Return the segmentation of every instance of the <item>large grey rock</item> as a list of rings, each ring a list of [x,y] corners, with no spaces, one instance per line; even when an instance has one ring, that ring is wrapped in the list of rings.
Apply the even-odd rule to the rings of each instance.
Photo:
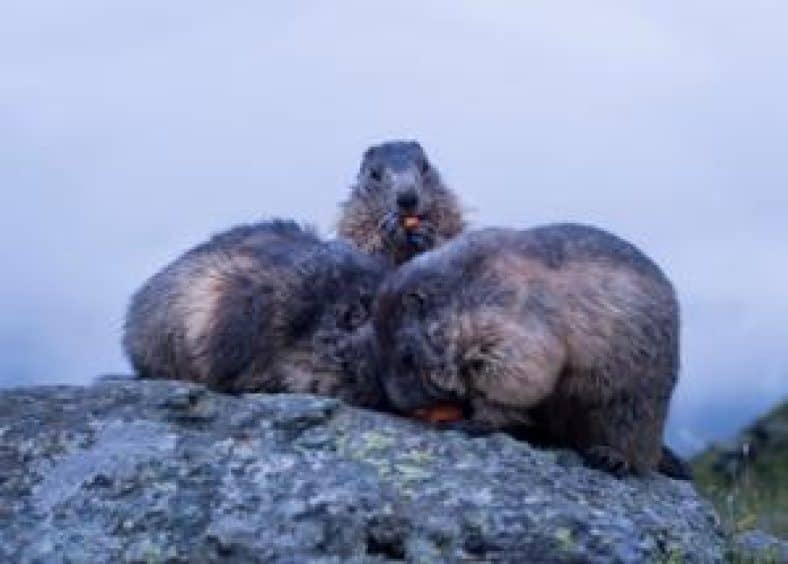
[[[7,391],[0,394],[0,562],[83,562],[344,561],[371,562],[398,559],[420,562],[467,561],[528,562],[715,562],[724,559],[727,542],[707,504],[698,498],[691,485],[661,477],[618,479],[584,467],[576,455],[563,451],[541,451],[503,435],[472,439],[457,433],[430,430],[415,422],[348,407],[332,399],[309,396],[219,395],[191,385],[160,381],[103,382],[90,387],[53,387]]]

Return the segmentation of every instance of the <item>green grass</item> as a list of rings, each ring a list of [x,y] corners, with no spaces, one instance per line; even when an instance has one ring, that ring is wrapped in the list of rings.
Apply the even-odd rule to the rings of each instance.
[[[697,489],[713,503],[725,525],[734,532],[757,528],[783,538],[788,538],[788,401],[762,418],[751,427],[744,431],[737,441],[739,451],[743,453],[747,448],[752,449],[754,455],[744,455],[729,464],[727,471],[715,466],[727,450],[715,445],[692,460]],[[772,429],[766,440],[754,430],[760,426]]]

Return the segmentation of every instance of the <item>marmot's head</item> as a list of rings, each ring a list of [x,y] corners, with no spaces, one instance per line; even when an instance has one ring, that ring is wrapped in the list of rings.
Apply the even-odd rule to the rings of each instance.
[[[356,183],[352,188],[350,196],[342,205],[342,211],[338,226],[338,234],[366,253],[387,255],[395,264],[401,264],[415,255],[430,249],[457,235],[465,227],[460,207],[455,194],[443,185],[438,171],[431,163],[421,146],[416,141],[393,141],[370,147],[364,154]]]
[[[342,398],[355,404],[373,407],[379,405],[383,398],[377,378],[379,356],[371,320],[371,310],[374,296],[385,275],[386,267],[380,260],[360,252],[341,242],[334,242],[320,250],[327,258],[317,261],[319,267],[312,273],[305,273],[303,291],[305,305],[302,328],[311,328],[311,348],[315,365],[321,371],[341,372],[347,394]]]
[[[392,407],[407,414],[439,404],[457,404],[468,410],[478,390],[475,383],[501,354],[494,315],[499,311],[494,298],[479,292],[479,285],[474,283],[475,271],[479,266],[474,260],[455,260],[448,246],[419,257],[401,267],[384,282],[375,302],[374,321],[382,358],[381,384]]]

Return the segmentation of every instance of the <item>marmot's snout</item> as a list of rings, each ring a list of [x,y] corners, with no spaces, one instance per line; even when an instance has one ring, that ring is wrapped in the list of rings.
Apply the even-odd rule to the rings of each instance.
[[[452,403],[460,405],[466,403],[462,387],[457,382],[456,371],[451,360],[451,350],[442,339],[436,340],[438,334],[430,336],[425,330],[424,314],[418,300],[412,299],[416,292],[405,292],[401,301],[397,300],[397,306],[385,302],[384,296],[378,303],[378,310],[375,315],[376,334],[384,340],[380,349],[384,359],[385,371],[381,374],[383,387],[389,402],[396,411],[410,415],[416,411],[440,404]]]
[[[406,217],[417,212],[419,200],[415,186],[406,186],[406,187],[397,191],[396,202],[400,214]]]

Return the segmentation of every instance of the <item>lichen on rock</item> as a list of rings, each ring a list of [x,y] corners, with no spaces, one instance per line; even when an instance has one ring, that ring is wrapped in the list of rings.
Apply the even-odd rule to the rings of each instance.
[[[583,466],[579,458],[570,452],[539,450],[501,434],[480,438],[434,430],[414,421],[350,407],[334,399],[304,395],[223,395],[184,382],[134,381],[104,382],[88,387],[56,387],[10,390],[0,393],[0,561],[179,562],[247,561],[256,562],[350,561],[373,562],[404,560],[416,562],[496,561],[503,562],[715,562],[725,558],[728,542],[709,506],[698,497],[691,485],[659,476],[619,479]]]

